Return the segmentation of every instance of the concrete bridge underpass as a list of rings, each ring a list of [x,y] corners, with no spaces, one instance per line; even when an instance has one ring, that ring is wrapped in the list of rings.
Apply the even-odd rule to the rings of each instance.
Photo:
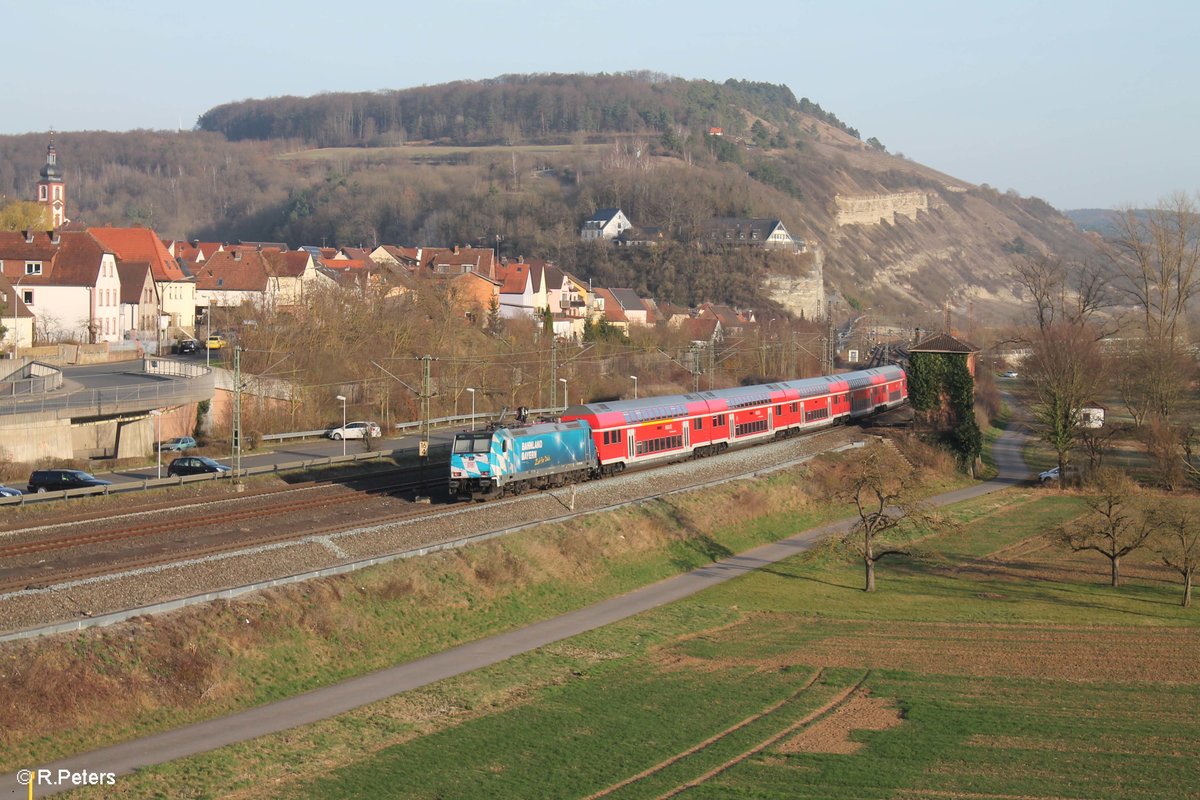
[[[157,439],[190,434],[196,420],[196,404],[212,398],[214,387],[213,371],[202,365],[157,356],[129,361],[60,368],[29,361],[4,376],[0,370],[0,460],[32,463],[53,459],[128,458],[152,453]]]

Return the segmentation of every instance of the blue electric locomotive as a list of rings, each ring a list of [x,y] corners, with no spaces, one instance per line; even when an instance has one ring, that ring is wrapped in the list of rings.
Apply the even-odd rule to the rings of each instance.
[[[510,493],[514,495],[531,488],[545,488],[572,483],[598,476],[599,466],[590,428],[585,421],[544,423],[512,428],[502,427],[493,430],[461,433],[455,437],[450,456],[450,495],[467,498]]]

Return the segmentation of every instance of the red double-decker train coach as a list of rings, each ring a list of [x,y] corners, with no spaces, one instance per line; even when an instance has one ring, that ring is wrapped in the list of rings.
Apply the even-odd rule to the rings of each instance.
[[[873,414],[905,403],[908,395],[905,372],[897,366],[888,366],[835,375],[679,395],[578,405],[567,408],[561,416],[562,421],[583,420],[591,427],[602,475],[620,471],[629,465],[662,460],[674,460],[686,455],[705,456],[723,451],[733,445],[793,435],[808,430]]]

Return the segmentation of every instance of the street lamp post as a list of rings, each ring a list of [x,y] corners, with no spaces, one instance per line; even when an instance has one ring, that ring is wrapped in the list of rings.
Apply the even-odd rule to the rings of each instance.
[[[567,406],[569,405],[568,390],[568,384],[567,379],[563,378],[559,378],[558,381],[564,385],[563,394],[563,410],[565,411]]]
[[[12,331],[13,335],[12,358],[15,361],[18,355],[19,340],[18,315],[18,305],[19,289],[20,283],[24,275],[18,277],[13,290],[13,327]]]
[[[475,431],[475,397],[476,389],[468,387],[466,390],[471,396],[471,430]]]
[[[207,334],[205,342],[206,364],[206,368],[211,366],[210,360],[211,356],[211,352],[209,348],[209,342],[211,338],[211,297],[208,297],[206,305],[206,316]]]
[[[630,376],[634,383],[634,400],[638,399],[638,376],[634,375]]]
[[[347,398],[342,395],[337,395],[334,399],[341,401],[343,409],[343,423],[341,431],[342,447],[342,455],[346,456],[346,402]],[[366,431],[364,435],[369,435],[371,431]]]
[[[162,474],[162,452],[161,429],[161,409],[152,409],[149,413],[155,417],[156,427],[156,443],[157,465],[157,478],[161,480]]]

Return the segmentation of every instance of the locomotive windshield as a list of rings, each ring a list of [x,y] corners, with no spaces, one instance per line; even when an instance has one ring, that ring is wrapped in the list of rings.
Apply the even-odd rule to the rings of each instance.
[[[468,434],[461,434],[456,437],[453,447],[453,452],[457,454],[464,454],[468,453],[485,454],[490,451],[491,434],[480,434],[476,435]]]

